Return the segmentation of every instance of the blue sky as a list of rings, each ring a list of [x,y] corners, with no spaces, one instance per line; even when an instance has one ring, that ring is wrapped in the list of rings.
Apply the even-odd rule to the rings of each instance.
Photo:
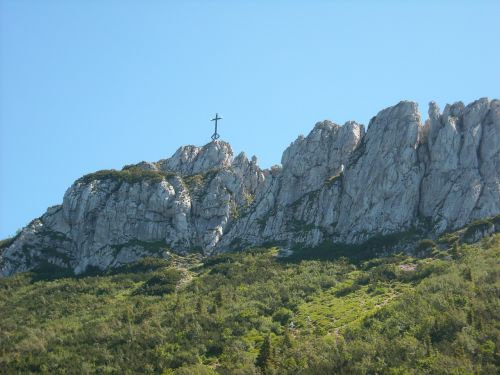
[[[341,1],[125,1],[84,0],[80,1],[0,0],[0,238],[7,237],[45,211],[48,206],[61,203],[65,190],[81,175],[101,169],[116,168],[143,160],[153,161],[170,156],[180,145],[208,143],[212,130],[210,120],[216,111],[224,118],[220,125],[221,138],[231,143],[235,152],[245,151],[249,155],[256,154],[264,168],[279,163],[283,150],[300,134],[307,134],[318,120],[329,119],[340,124],[350,119],[365,123],[380,110],[404,99],[417,101],[425,118],[429,100],[436,100],[442,109],[446,103],[461,100],[467,103],[481,97],[500,98],[500,1]]]

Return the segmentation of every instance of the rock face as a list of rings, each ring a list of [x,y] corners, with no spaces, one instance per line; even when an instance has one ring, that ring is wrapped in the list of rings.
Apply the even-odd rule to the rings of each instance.
[[[418,214],[419,192],[419,185],[425,170],[425,164],[419,160],[417,151],[421,136],[420,118],[416,104],[412,102],[401,102],[395,106],[382,111],[370,122],[369,129],[361,147],[352,159],[345,173],[344,188],[340,206],[341,213],[337,227],[342,239],[347,242],[356,242],[378,234],[384,234],[404,230],[412,226]]]
[[[326,241],[360,243],[374,236],[406,231],[424,224],[434,233],[457,229],[474,220],[500,214],[500,100],[481,99],[465,107],[461,102],[446,106],[442,114],[435,103],[430,103],[428,120],[423,126],[416,103],[405,101],[381,111],[371,120],[366,133],[363,125],[351,121],[341,126],[328,121],[318,123],[307,137],[301,136],[285,150],[280,165],[264,171],[259,168],[255,156],[250,160],[243,153],[235,157],[229,144],[221,141],[212,142],[202,147],[183,146],[172,157],[154,163],[142,162],[119,171],[102,171],[82,177],[67,190],[62,205],[49,208],[42,217],[33,221],[6,247],[0,250],[0,275],[9,275],[50,264],[71,269],[80,274],[90,266],[104,269],[129,263],[146,256],[167,256],[166,248],[179,252],[201,250],[206,254],[277,242],[285,246],[314,246]]]
[[[103,269],[122,265],[147,256],[165,256],[166,245],[179,253],[200,249],[209,254],[238,217],[238,210],[248,206],[257,189],[264,180],[264,173],[258,168],[256,158],[249,160],[243,153],[234,158],[230,145],[217,140],[201,148],[190,146],[180,148],[172,158],[153,163],[142,162],[134,166],[127,166],[123,171],[104,171],[81,178],[70,187],[65,194],[62,205],[50,208],[47,213],[24,228],[16,240],[2,254],[2,274],[6,275],[30,269],[47,262],[63,267],[71,267],[77,274],[92,266]]]
[[[441,116],[435,103],[430,103],[427,142],[426,173],[421,185],[422,198],[420,202],[420,212],[434,222],[438,231],[463,226],[472,219],[497,215],[500,209],[500,182],[499,178],[500,158],[500,101],[496,100],[490,102],[486,99],[481,99],[465,107],[461,102],[453,105],[447,105]]]
[[[301,136],[286,149],[282,158],[282,168],[274,168],[266,174],[266,181],[257,192],[255,202],[245,216],[238,221],[221,243],[221,248],[230,248],[234,246],[248,246],[276,241],[290,245],[297,244],[316,245],[333,234],[333,224],[338,221],[340,200],[342,189],[341,167],[347,165],[352,154],[358,147],[364,135],[364,126],[351,121],[342,126],[336,125],[328,120],[317,124],[307,137]]]

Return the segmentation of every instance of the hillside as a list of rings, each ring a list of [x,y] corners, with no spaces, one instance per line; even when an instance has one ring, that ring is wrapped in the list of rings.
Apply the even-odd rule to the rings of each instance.
[[[496,374],[499,368],[500,331],[499,284],[500,234],[486,236],[479,244],[459,244],[459,237],[476,233],[477,227],[442,237],[437,244],[429,240],[419,242],[420,257],[416,258],[401,253],[379,258],[370,257],[370,252],[352,249],[345,258],[344,251],[335,247],[319,252],[298,252],[289,258],[279,258],[277,248],[262,248],[204,258],[196,254],[184,256],[171,255],[168,260],[149,258],[97,275],[90,273],[76,277],[66,277],[50,267],[37,273],[23,273],[0,280],[0,366],[1,373],[90,374],[333,374]]]

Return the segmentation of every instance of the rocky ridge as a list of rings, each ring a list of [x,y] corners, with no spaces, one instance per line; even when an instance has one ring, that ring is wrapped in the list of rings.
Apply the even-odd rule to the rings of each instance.
[[[91,267],[104,269],[129,263],[146,256],[168,256],[167,248],[180,253],[199,250],[208,255],[218,252],[272,243],[285,247],[318,245],[325,241],[353,244],[360,243],[376,236],[402,232],[418,228],[436,234],[459,228],[475,220],[500,214],[500,101],[483,98],[466,106],[461,102],[446,106],[442,114],[435,103],[430,103],[428,120],[423,125],[416,102],[403,101],[378,113],[371,121],[366,132],[364,126],[351,121],[341,126],[328,121],[317,123],[307,138],[301,136],[285,150],[280,165],[264,171],[258,167],[256,156],[250,159],[243,153],[235,157],[229,143],[214,141],[202,147],[183,146],[172,157],[154,163],[142,162],[119,171],[100,171],[77,180],[65,193],[62,205],[49,208],[43,216],[31,222],[1,251],[0,275],[9,275],[50,264],[80,273]]]

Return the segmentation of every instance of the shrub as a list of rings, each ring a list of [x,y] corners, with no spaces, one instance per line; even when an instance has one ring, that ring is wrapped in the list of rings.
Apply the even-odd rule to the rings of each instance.
[[[124,273],[141,273],[152,272],[165,267],[169,266],[171,262],[168,260],[161,258],[149,257],[145,257],[135,262],[113,269],[112,272],[113,274]]]
[[[395,265],[391,264],[382,264],[384,265],[377,266],[370,270],[370,280],[372,283],[378,281],[387,281],[394,280],[397,278]]]
[[[197,365],[192,365],[184,366],[175,370],[172,374],[177,375],[217,375],[217,372],[211,368],[207,366],[200,364],[195,364]]]
[[[335,294],[336,297],[343,297],[349,295],[349,294],[358,290],[361,288],[360,284],[356,283],[352,283],[345,286],[336,291]]]
[[[473,222],[469,225],[464,233],[464,239],[469,239],[473,237],[478,231],[484,231],[488,230],[493,227],[493,223],[490,221],[486,219],[482,219]]]
[[[293,312],[289,309],[284,307],[280,307],[273,315],[273,320],[278,322],[282,324],[283,325],[287,324],[290,319],[293,315]]]
[[[110,170],[103,170],[88,174],[77,180],[77,182],[87,184],[93,181],[112,180],[120,183],[125,182],[130,183],[134,183],[146,180],[154,182],[158,182],[172,175],[158,171],[147,170],[137,167],[128,167],[129,168],[120,171],[112,169]]]
[[[0,251],[8,247],[15,241],[16,237],[12,237],[1,240],[0,241]]]
[[[74,274],[72,270],[68,268],[61,267],[51,263],[44,261],[45,262],[40,262],[32,272],[32,282],[40,281],[43,280],[47,281],[74,276]]]
[[[157,273],[143,284],[137,291],[136,294],[141,294],[145,295],[158,296],[174,292],[177,286],[178,282],[182,279],[183,275],[181,271],[172,268],[165,271],[159,272]]]
[[[422,239],[418,244],[416,250],[420,253],[426,253],[430,251],[436,247],[437,246],[435,242],[433,240],[429,239]]]
[[[448,245],[449,246],[457,242],[459,242],[460,238],[460,235],[456,232],[452,232],[454,233],[446,233],[441,236],[438,240],[439,243]]]

